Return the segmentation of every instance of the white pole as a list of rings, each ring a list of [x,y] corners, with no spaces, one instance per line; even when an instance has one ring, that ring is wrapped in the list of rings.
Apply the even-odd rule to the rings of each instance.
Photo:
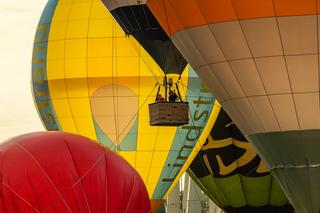
[[[179,181],[173,189],[167,198],[167,213],[179,213],[180,211],[180,186]]]
[[[186,201],[186,209],[185,213],[202,213],[202,207],[201,203],[202,201],[202,197],[200,188],[196,185],[190,177],[186,178],[187,179],[188,179],[185,185],[185,188],[187,184],[187,190],[185,191]],[[188,176],[187,173],[186,176]]]
[[[220,213],[221,212],[222,213],[222,211],[213,201],[209,199],[209,206],[208,213]]]
[[[182,202],[183,206],[182,204],[183,209],[183,213],[186,213],[187,203],[188,205],[187,200],[189,189],[189,178],[190,180],[189,174],[188,176],[185,172],[184,179],[184,185],[183,190],[184,188],[183,195],[183,204]]]

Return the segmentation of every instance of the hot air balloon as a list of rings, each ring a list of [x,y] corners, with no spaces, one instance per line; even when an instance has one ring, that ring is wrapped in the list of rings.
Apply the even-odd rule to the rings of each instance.
[[[186,67],[187,63],[181,54],[177,49],[149,9],[146,4],[146,0],[138,1],[128,1],[106,0],[102,0],[111,13],[115,18],[121,27],[127,35],[131,35],[139,42],[155,61],[165,73],[174,73],[181,74]]]
[[[223,209],[227,212],[234,213],[250,213],[262,212],[269,213],[286,213],[293,212],[293,210],[277,181],[271,175],[269,171],[263,162],[223,109],[221,109],[219,113],[216,121],[205,143],[189,167],[188,172],[192,178],[206,194],[212,200]]]
[[[190,67],[186,68],[181,76],[176,74],[167,74],[168,78],[180,79],[181,96],[189,103],[190,120],[188,125],[176,127],[166,127],[150,126],[149,119],[148,104],[153,103],[157,93],[158,85],[162,83],[165,74],[148,53],[132,37],[128,38],[117,24],[101,1],[75,0],[71,2],[50,0],[45,8],[36,32],[33,56],[32,73],[32,84],[34,100],[43,124],[47,130],[61,130],[86,136],[115,151],[126,159],[138,172],[146,185],[153,207],[157,206],[172,188],[173,184],[183,173],[205,140],[217,115],[216,109],[220,106],[214,99],[209,91],[203,87],[201,80]]]
[[[320,156],[318,152],[320,136],[319,87],[319,23],[318,19],[319,7],[319,2],[315,0],[265,0],[261,1],[247,0],[218,0],[214,1],[204,0],[148,0],[147,4],[176,46],[202,79],[243,133],[255,147],[273,173],[279,180],[289,199],[298,212],[320,212],[320,186],[319,182],[320,166]]]
[[[109,150],[92,142],[90,139],[77,135],[59,132],[41,132],[27,134],[10,139],[0,146],[1,175],[0,204],[0,212],[13,213],[21,212],[25,213],[44,212],[50,213],[91,212],[99,213],[106,212],[132,212],[151,213],[150,202],[146,188],[139,174],[121,157]]]

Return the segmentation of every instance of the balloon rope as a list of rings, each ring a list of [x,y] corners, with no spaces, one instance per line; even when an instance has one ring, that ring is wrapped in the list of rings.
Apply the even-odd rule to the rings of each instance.
[[[131,13],[137,25],[139,26],[140,30],[142,30],[142,28],[139,22],[136,17],[135,13],[133,11],[132,7],[129,7]],[[133,29],[132,32],[134,31],[134,28],[131,29]]]
[[[53,181],[45,170],[41,165],[39,161],[35,158],[33,154],[22,145],[16,142],[15,144],[18,146],[27,153],[30,157],[36,164],[40,169],[45,176],[52,185],[55,190],[61,199],[62,201],[65,205],[70,213],[72,213],[72,212],[66,201],[63,197],[59,191],[57,187],[54,183]]]
[[[112,82],[112,101],[114,117],[114,120],[115,134],[118,135],[119,128],[119,124],[118,120],[119,120],[117,108],[118,108],[118,103],[116,103],[118,92],[117,87],[113,86],[116,85],[117,85],[117,61],[114,56],[115,55],[117,54],[117,37],[115,36],[116,30],[115,30],[117,26],[115,20],[113,23],[113,29],[112,34],[113,32],[112,41]]]
[[[128,208],[132,201],[133,196],[135,191],[136,185],[136,178],[133,178],[133,184],[130,195],[129,200],[127,203],[125,210],[125,213],[126,213],[128,212]],[[134,170],[131,170],[132,175],[135,177],[135,175]],[[135,201],[134,199],[133,203]]]
[[[103,150],[104,153],[102,154],[101,155],[96,161],[96,163],[95,161],[91,167],[89,167],[89,169],[81,176],[80,176],[78,180],[72,185],[71,189],[73,189],[78,183],[82,181],[82,180],[95,166],[102,160],[105,155],[105,151]],[[103,148],[102,146],[101,148]]]
[[[38,213],[40,213],[40,211],[33,206],[30,204],[32,203],[30,203],[20,195],[6,183],[2,180],[3,181],[1,181],[4,186],[6,187],[14,194],[18,197],[29,206],[35,211]]]
[[[148,17],[147,14],[146,10],[144,6],[140,7],[142,8],[145,18],[145,22],[146,21],[148,26],[148,30],[151,30],[152,28],[152,27],[147,17]],[[140,5],[141,5],[141,2],[138,1]]]
[[[168,36],[172,35],[171,34],[170,26],[169,23],[167,11],[165,3],[165,0],[163,0],[164,9],[165,13],[166,20],[168,28],[169,34]],[[175,52],[173,52],[174,56],[175,63],[177,67],[176,67],[178,71],[179,66],[177,58],[177,54],[176,56]],[[170,46],[174,46],[171,48],[174,49],[176,48],[174,44],[172,42],[169,47],[170,50]],[[183,73],[179,73],[180,75],[179,79],[181,78],[181,74]],[[177,51],[180,53],[178,49]]]
[[[112,145],[108,147],[111,149],[114,146],[116,142],[119,138],[124,132],[128,127],[135,117],[139,115],[138,114],[142,108],[146,103],[151,96],[153,92],[154,92],[157,87],[157,83],[153,88],[151,92],[148,95],[145,100],[134,115],[133,115],[131,119],[127,124],[122,130],[112,143]],[[104,146],[105,146],[107,145],[100,143]]]
[[[148,70],[153,76],[155,80],[155,81],[159,83],[159,77],[160,79],[159,75],[155,74],[155,70],[154,72],[152,68],[150,65],[146,60],[145,58],[147,57],[141,57],[141,49],[143,49],[145,51],[141,45],[139,45],[138,41],[133,38],[135,37],[129,39],[129,40],[133,47],[135,48],[139,55],[139,57],[144,63],[148,69]],[[153,60],[150,55],[146,56],[151,59],[152,60]],[[160,71],[158,71],[162,73],[164,72]]]
[[[180,146],[186,145],[182,142],[184,141],[181,136],[181,132],[179,130],[181,129],[177,128],[178,141],[180,144]],[[186,89],[185,91],[186,86],[184,85],[182,81],[181,80],[181,85],[182,83],[183,87],[182,86],[184,94],[186,94]],[[189,106],[188,114],[189,112],[189,117],[193,118],[192,117],[191,111]],[[197,144],[194,147],[194,148],[198,153],[200,150],[199,148],[198,150]],[[194,121],[191,119],[190,118],[192,125],[194,125]],[[171,176],[174,171],[173,169],[170,173]],[[166,187],[163,187],[162,191],[164,191]],[[184,162],[187,163],[187,162],[188,161]]]
[[[165,13],[165,16],[168,28],[169,34],[170,36],[171,34],[171,32],[169,22],[166,8],[165,1],[166,0],[163,0],[163,4]]]
[[[188,88],[188,91],[191,92],[190,96],[195,96],[198,94],[198,90],[196,93],[196,91],[191,89],[192,88]],[[181,82],[183,81],[179,81],[181,86],[182,86],[183,89],[186,89],[188,87]],[[187,90],[183,90],[184,92]]]
[[[68,142],[65,139],[63,140],[64,144],[65,145],[72,160],[72,162],[74,166],[76,173],[77,178],[81,177],[80,176],[79,172],[77,168],[76,160],[75,160],[70,147]],[[88,202],[88,198],[84,190],[84,187],[81,181],[80,183],[80,187],[86,203],[87,208],[87,212],[90,213],[91,213],[90,206]],[[42,212],[44,213],[44,211]]]
[[[160,127],[158,127],[157,130],[157,132],[154,145],[153,144],[152,155],[151,160],[149,165],[150,165],[148,169],[147,177],[146,179],[146,183],[148,183],[149,177],[150,175],[151,165],[153,161],[155,153],[155,150],[157,143],[159,135]]]

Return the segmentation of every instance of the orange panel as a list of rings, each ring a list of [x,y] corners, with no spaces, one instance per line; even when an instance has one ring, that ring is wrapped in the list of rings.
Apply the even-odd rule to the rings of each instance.
[[[172,17],[175,13],[177,17],[179,17],[180,22],[183,26],[183,28],[189,28],[195,26],[200,26],[206,24],[206,21],[202,13],[202,12],[197,3],[197,1],[193,0],[173,0],[175,1],[169,0],[165,0],[167,9],[169,13],[169,21],[171,15]]]
[[[274,9],[272,0],[197,0],[148,0],[147,3],[149,7],[155,15],[159,22],[170,36],[176,32],[183,29],[214,23],[237,20],[237,14],[240,19],[247,19],[274,16]]]
[[[226,21],[236,20],[237,18],[234,8],[232,4],[231,0],[223,0],[225,1],[217,0],[201,0],[203,1],[198,1],[198,5],[202,12],[205,17],[207,23],[214,23]],[[192,12],[189,13],[192,14]]]
[[[316,14],[317,6],[317,0],[274,0],[275,8],[277,17],[278,16],[288,16],[299,15]]]
[[[316,14],[317,12],[317,0],[148,0],[148,5],[158,19],[160,23],[165,29],[168,34],[171,35],[180,30],[197,26],[226,21],[236,20],[236,14],[240,20],[268,17],[276,16],[286,16]],[[320,3],[318,3],[318,8],[320,8]]]
[[[176,0],[172,1],[168,0],[149,0],[147,3],[149,7],[155,15],[160,24],[161,24],[169,35],[172,35],[173,33],[183,29],[206,24],[205,18],[202,14],[200,9],[197,4],[196,0]]]
[[[239,19],[249,19],[265,17],[270,17],[274,16],[274,12],[273,1],[271,0],[232,0],[233,3]]]
[[[164,0],[150,0],[146,3],[151,10],[157,19],[158,21],[169,36],[180,30],[185,28],[181,22],[180,21],[181,17],[177,16],[176,11],[173,10],[170,1]],[[174,4],[179,7],[180,4],[181,6],[181,2],[180,0],[176,0]],[[185,10],[185,14],[188,14],[186,8]],[[182,13],[178,14],[181,15],[181,14]]]
[[[154,15],[157,19],[160,24],[167,34],[172,35],[169,32],[167,17],[166,12],[164,8],[164,1],[149,0],[148,2],[147,0],[147,4],[150,9]]]
[[[168,19],[167,25],[168,23],[168,29],[170,33],[178,31],[184,28],[183,24],[180,21],[180,15],[182,15],[183,18],[184,16],[184,14],[178,14],[177,14],[175,10],[173,10],[171,5],[168,0],[163,0],[163,8],[167,9],[166,10],[166,14],[165,14]],[[179,0],[176,0],[178,1],[174,4],[181,8],[181,4],[179,4]],[[187,14],[187,8],[184,13]],[[180,10],[181,12],[181,9]]]

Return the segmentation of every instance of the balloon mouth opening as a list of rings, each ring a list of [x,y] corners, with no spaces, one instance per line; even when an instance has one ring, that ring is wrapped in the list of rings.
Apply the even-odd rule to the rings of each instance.
[[[320,203],[317,198],[320,196],[319,187],[316,183],[318,182],[320,167],[320,157],[319,153],[320,147],[320,130],[313,129],[311,130],[296,130],[277,132],[260,133],[248,136],[248,138],[271,170],[273,175],[278,179],[280,184],[287,195],[288,198],[298,211],[305,212],[314,212],[313,209],[320,209]]]
[[[151,202],[151,208],[153,213],[155,213],[160,209],[161,205],[165,204],[164,203],[164,200],[162,199],[151,199],[150,204]]]

